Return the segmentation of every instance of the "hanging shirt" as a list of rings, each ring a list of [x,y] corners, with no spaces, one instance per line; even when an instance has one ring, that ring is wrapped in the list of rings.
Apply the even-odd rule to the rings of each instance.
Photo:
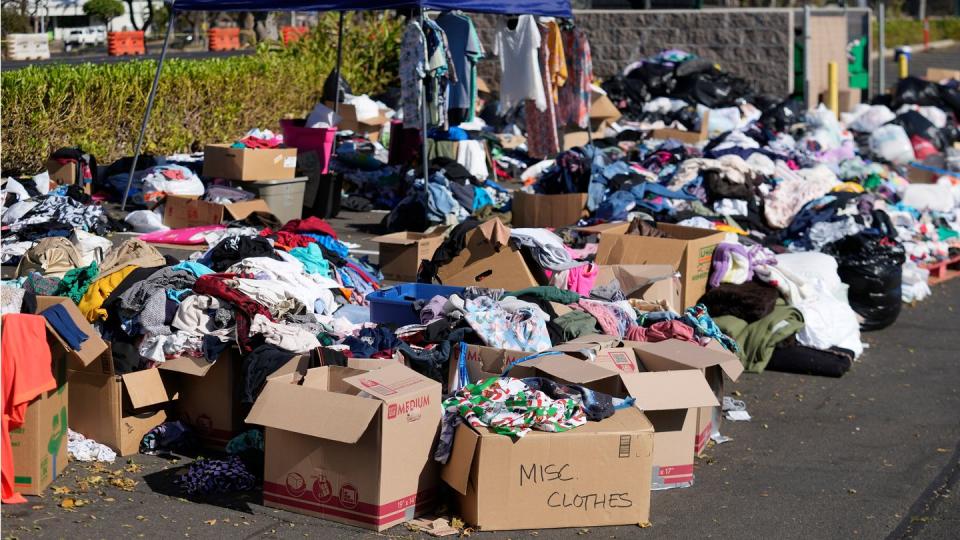
[[[407,24],[402,40],[400,55],[399,69],[401,80],[401,96],[403,108],[403,117],[404,127],[420,129],[421,125],[421,101],[423,79],[426,75],[426,38],[418,22],[411,22]]]
[[[584,32],[578,28],[562,31],[562,36],[568,76],[566,84],[561,87],[559,93],[559,109],[558,113],[561,124],[589,128],[588,123],[591,100],[592,60],[589,43]]]
[[[546,110],[547,102],[539,61],[538,49],[541,45],[541,35],[533,15],[523,15],[518,18],[515,28],[511,30],[503,20],[496,34],[494,53],[500,57],[501,73],[501,90],[500,95],[502,109],[507,110],[526,99],[533,100],[537,109],[541,111]]]
[[[466,109],[465,120],[470,121],[474,119],[474,112],[477,95],[476,69],[478,61],[484,57],[484,51],[472,21],[469,17],[461,14],[447,13],[440,16],[436,21],[446,34],[457,80],[449,88],[449,108]]]

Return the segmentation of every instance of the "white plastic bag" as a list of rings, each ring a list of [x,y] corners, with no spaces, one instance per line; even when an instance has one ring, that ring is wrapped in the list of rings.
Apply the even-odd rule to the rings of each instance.
[[[872,132],[887,123],[896,118],[896,115],[887,107],[883,105],[872,105],[867,108],[849,124],[849,128],[856,131],[865,132]]]
[[[903,127],[893,124],[888,124],[878,128],[870,135],[869,146],[873,153],[888,161],[899,164],[908,162],[914,160],[915,156],[911,142]]]
[[[162,216],[150,210],[137,210],[130,213],[126,216],[125,221],[133,227],[136,232],[141,233],[145,233],[170,230],[170,227],[162,224]]]

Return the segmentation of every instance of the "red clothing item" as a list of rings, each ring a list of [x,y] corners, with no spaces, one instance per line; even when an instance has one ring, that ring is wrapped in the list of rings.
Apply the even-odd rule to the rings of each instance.
[[[282,227],[282,231],[305,233],[315,233],[328,235],[336,239],[337,235],[329,223],[324,220],[313,216],[307,218],[298,220],[291,220]]]
[[[627,332],[626,338],[631,341],[650,342],[658,342],[670,339],[692,342],[700,344],[695,337],[693,328],[679,320],[670,320],[655,323],[647,328],[635,325],[631,326]]]
[[[271,237],[275,238],[274,247],[288,251],[297,247],[306,247],[317,241],[313,238],[283,230],[274,232],[269,228],[265,228],[259,234],[264,237]]]
[[[0,457],[0,475],[2,479],[2,503],[7,504],[27,502],[21,494],[15,492],[14,485],[15,466],[13,460],[10,430],[22,427],[28,404],[44,392],[56,389],[57,383],[52,373],[52,358],[46,339],[45,317],[39,315],[17,314],[8,314],[2,316],[2,370],[2,435],[2,453]]]
[[[257,313],[265,316],[269,321],[275,322],[268,309],[241,292],[227,286],[224,280],[237,277],[236,274],[215,273],[202,276],[198,278],[193,288],[194,293],[212,296],[228,302],[234,306],[235,312],[237,340],[242,352],[248,353],[253,350],[250,334],[250,326],[253,318]]]

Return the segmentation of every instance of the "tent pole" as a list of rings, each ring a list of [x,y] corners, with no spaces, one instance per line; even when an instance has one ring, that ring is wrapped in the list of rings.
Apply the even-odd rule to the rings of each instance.
[[[429,182],[428,145],[428,122],[427,118],[428,114],[426,86],[426,78],[421,79],[421,123],[422,151],[422,167],[423,177],[425,182]],[[424,18],[425,19],[424,9],[421,6],[419,15],[421,29],[425,32]],[[425,66],[428,60],[425,55]]]
[[[163,63],[166,55],[174,24],[176,17],[176,12],[174,8],[175,1],[170,3],[170,10],[168,23],[155,75],[149,95],[147,105],[142,122],[134,152],[127,184],[122,201],[120,209],[124,211],[132,184],[145,133],[154,104]]]
[[[341,77],[342,59],[343,30],[344,24],[345,12],[340,10],[339,15],[337,53],[336,73],[337,79],[336,84],[335,105],[334,109],[335,113],[339,114],[339,107],[341,99],[341,85],[340,81]]]

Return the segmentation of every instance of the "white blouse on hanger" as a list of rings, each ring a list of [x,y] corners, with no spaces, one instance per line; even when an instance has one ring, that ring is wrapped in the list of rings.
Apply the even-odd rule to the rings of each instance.
[[[494,54],[499,55],[501,68],[500,90],[501,110],[506,111],[515,105],[529,99],[534,101],[538,110],[545,110],[547,105],[538,58],[538,51],[541,44],[541,34],[533,15],[521,15],[515,29],[511,30],[506,24],[506,20],[501,18],[494,45]]]

